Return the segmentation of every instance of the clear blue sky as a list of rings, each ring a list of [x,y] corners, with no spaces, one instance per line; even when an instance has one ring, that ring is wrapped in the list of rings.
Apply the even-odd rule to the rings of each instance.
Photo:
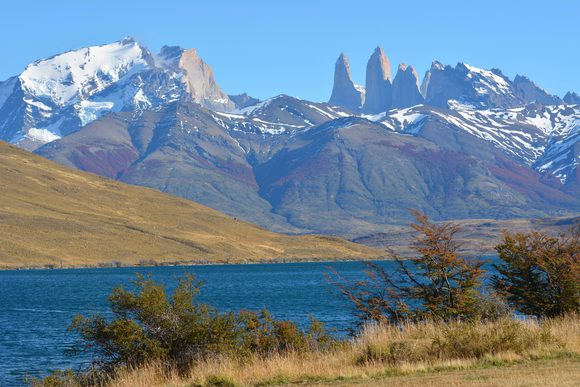
[[[461,61],[485,68],[498,67],[511,77],[518,73],[527,75],[550,92],[562,95],[568,90],[580,91],[580,0],[525,1],[512,0],[460,1],[416,1],[264,0],[196,1],[50,0],[10,0],[0,4],[0,41],[1,45],[0,80],[18,74],[29,62],[71,49],[114,41],[131,35],[155,52],[164,44],[195,48],[213,68],[218,82],[227,93],[247,92],[261,99],[283,93],[313,100],[326,100],[331,93],[334,63],[341,50],[348,54],[356,83],[364,83],[365,63],[376,45],[383,46],[395,71],[398,63],[413,64],[422,76],[434,58],[449,65]]]

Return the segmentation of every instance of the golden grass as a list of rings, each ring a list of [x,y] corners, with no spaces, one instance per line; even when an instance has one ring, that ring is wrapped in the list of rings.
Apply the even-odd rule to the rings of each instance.
[[[580,379],[580,320],[577,315],[537,324],[533,322],[518,322],[505,320],[494,323],[467,324],[463,323],[444,325],[431,323],[421,324],[410,324],[401,329],[394,327],[375,327],[367,329],[359,338],[329,352],[293,353],[242,362],[232,358],[214,359],[195,365],[188,376],[167,375],[159,365],[151,365],[141,369],[119,371],[109,384],[118,387],[159,386],[226,385],[230,383],[241,385],[336,384],[341,385],[459,385],[572,385]],[[386,350],[396,348],[395,356],[380,356],[380,349]],[[452,343],[453,350],[444,350],[446,341]],[[477,348],[487,348],[484,352],[478,353]]]
[[[249,223],[243,222],[196,203],[168,195],[155,190],[132,186],[64,167],[0,141],[0,268],[8,268],[50,266],[57,267],[110,265],[224,263],[294,260],[343,259],[375,259],[380,257],[380,251],[332,237],[311,236],[289,236],[267,231]]]

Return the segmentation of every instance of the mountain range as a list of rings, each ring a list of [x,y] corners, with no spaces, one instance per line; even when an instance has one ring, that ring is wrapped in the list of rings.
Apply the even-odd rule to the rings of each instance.
[[[192,200],[272,230],[293,233],[320,232],[353,237],[378,232],[387,225],[407,223],[411,207],[422,211],[439,220],[484,218],[503,219],[568,215],[580,212],[580,97],[571,91],[562,98],[552,95],[523,75],[510,79],[497,69],[485,70],[462,62],[450,67],[435,60],[421,82],[413,66],[400,64],[393,79],[391,65],[383,49],[377,48],[368,61],[365,87],[356,84],[352,79],[348,58],[342,53],[335,64],[334,84],[329,102],[313,102],[283,95],[260,101],[247,95],[227,95],[218,85],[212,70],[193,49],[165,46],[156,55],[129,37],[111,44],[79,49],[32,63],[19,75],[0,83],[0,138],[62,164],[129,183],[149,187]]]

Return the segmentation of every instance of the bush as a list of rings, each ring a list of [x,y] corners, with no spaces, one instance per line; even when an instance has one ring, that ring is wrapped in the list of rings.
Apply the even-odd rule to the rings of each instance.
[[[328,348],[334,341],[325,333],[319,322],[313,321],[311,330],[303,332],[294,323],[274,320],[265,310],[260,313],[245,311],[237,315],[233,313],[220,313],[211,306],[193,303],[202,286],[191,274],[179,279],[178,285],[171,297],[166,294],[163,286],[154,282],[151,278],[138,277],[131,291],[120,287],[114,289],[109,298],[115,318],[109,321],[99,314],[90,317],[76,316],[68,330],[80,334],[80,341],[76,347],[77,351],[92,351],[95,369],[109,372],[119,366],[137,367],[151,362],[162,361],[181,373],[185,372],[197,361],[219,356],[233,356],[242,357],[252,355],[264,356],[291,351],[304,351],[314,348]]]
[[[398,324],[409,320],[416,321],[427,320],[450,321],[459,319],[466,320],[474,320],[480,318],[482,297],[480,292],[481,278],[484,272],[480,267],[486,262],[476,259],[468,260],[458,255],[457,251],[459,246],[455,239],[455,234],[459,231],[459,227],[450,223],[439,225],[430,222],[426,215],[413,211],[417,223],[410,225],[418,232],[413,248],[417,255],[409,258],[403,258],[395,254],[391,254],[397,265],[393,273],[387,273],[384,268],[375,263],[365,262],[367,279],[360,281],[348,281],[335,271],[326,276],[329,282],[337,287],[342,294],[354,304],[358,329],[369,322]]]
[[[492,277],[492,283],[496,290],[505,297],[512,306],[522,313],[539,317],[550,317],[561,316],[567,313],[580,311],[580,224],[568,234],[552,237],[542,233],[536,232],[512,234],[505,232],[502,241],[496,248],[500,258],[503,262],[494,266],[498,273]]]

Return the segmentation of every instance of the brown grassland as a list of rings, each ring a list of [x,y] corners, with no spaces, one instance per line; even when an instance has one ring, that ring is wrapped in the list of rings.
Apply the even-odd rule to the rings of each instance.
[[[302,260],[334,259],[368,259],[381,257],[380,251],[337,238],[311,235],[305,236],[290,236],[274,233],[223,214],[204,206],[150,189],[132,186],[60,166],[43,158],[0,142],[0,268],[99,266],[151,264],[181,264]]]
[[[402,328],[390,326],[369,328],[359,337],[349,341],[328,352],[291,353],[264,358],[254,358],[243,362],[230,358],[217,358],[195,365],[188,375],[168,374],[157,364],[134,370],[119,370],[109,382],[110,386],[122,387],[155,386],[256,385],[414,385],[452,386],[467,385],[494,386],[577,386],[580,380],[580,319],[577,315],[568,317],[546,320],[542,323],[505,320],[489,323],[458,323],[444,324],[430,323],[410,324]]]

